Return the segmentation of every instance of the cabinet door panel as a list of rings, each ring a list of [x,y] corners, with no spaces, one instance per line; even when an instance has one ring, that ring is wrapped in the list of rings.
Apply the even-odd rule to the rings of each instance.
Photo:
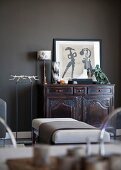
[[[110,97],[103,97],[105,96],[96,97],[90,96],[92,97],[87,97],[86,99],[86,96],[83,100],[83,121],[88,123],[94,126],[99,127],[100,127],[103,121],[108,114],[109,114],[112,101],[112,98]]]
[[[69,98],[63,97],[59,98],[57,97],[47,97],[47,104],[46,113],[46,117],[64,118],[71,117],[77,119],[76,111],[77,103],[76,98],[74,97],[67,97]]]
[[[79,84],[70,84],[72,85],[67,84],[63,85],[59,84],[46,84],[48,85],[44,85],[41,103],[40,111],[39,113],[43,112],[44,116],[49,118],[53,117],[58,118],[71,117],[78,120],[86,122],[94,126],[99,127],[105,118],[114,108],[114,85],[104,85],[94,84],[96,85],[90,84],[83,84],[85,85]]]

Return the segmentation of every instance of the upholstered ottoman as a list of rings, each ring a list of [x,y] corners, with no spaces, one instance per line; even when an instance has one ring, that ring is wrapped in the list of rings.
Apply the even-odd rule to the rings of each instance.
[[[74,119],[70,118],[37,118],[39,119],[34,119],[32,120],[33,136],[33,142],[34,144],[37,138],[39,143],[54,144],[66,144],[85,143],[87,142],[87,138],[91,141],[89,142],[95,143],[99,142],[99,138],[100,130],[86,123],[78,121]],[[104,137],[104,141],[106,142],[110,142],[110,136],[108,132],[105,132]]]

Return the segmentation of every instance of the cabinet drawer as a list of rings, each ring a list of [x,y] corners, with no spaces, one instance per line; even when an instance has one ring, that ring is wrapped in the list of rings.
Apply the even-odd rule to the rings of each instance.
[[[112,87],[104,87],[98,86],[100,87],[88,87],[88,94],[113,94],[113,90]]]
[[[80,95],[87,94],[87,88],[85,87],[74,87],[74,94],[76,95]]]
[[[73,93],[73,87],[56,87],[52,88],[54,87],[50,87],[46,89],[47,91],[46,90],[48,96],[49,95],[66,95],[64,94],[68,95],[72,95]]]

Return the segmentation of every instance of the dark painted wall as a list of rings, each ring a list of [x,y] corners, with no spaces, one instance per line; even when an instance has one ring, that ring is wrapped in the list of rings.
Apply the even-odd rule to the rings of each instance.
[[[120,66],[121,58],[120,60],[121,50],[121,31],[120,15],[119,11],[120,7],[120,0],[50,0],[0,0],[0,97],[7,101],[8,109],[8,113],[7,117],[8,123],[13,130],[15,130],[16,115],[15,98],[15,90],[16,85],[15,81],[10,81],[9,79],[11,74],[16,75],[37,75],[36,51],[43,49],[48,50],[52,50],[52,42],[53,38],[74,38],[83,39],[87,38],[91,39],[102,39],[102,68],[109,78],[112,83],[116,84],[115,103],[116,107],[121,105],[121,95],[120,84],[121,80],[120,71]],[[20,121],[19,129],[28,130],[30,129],[30,124],[25,121],[31,115],[24,105],[22,110],[20,109],[22,113],[19,119]],[[34,89],[33,100],[33,117],[36,117],[37,113],[36,104],[36,96],[37,92],[35,87]],[[22,103],[24,103],[26,92],[26,86],[29,88],[29,85],[24,85],[20,88],[20,96],[23,97]],[[27,112],[27,115],[23,114]]]

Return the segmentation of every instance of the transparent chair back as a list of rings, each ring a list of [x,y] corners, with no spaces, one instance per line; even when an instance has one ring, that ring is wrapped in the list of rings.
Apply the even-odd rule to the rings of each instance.
[[[12,144],[12,145],[15,149],[17,146],[15,138],[11,130],[4,120],[4,119],[0,117],[0,122],[6,129],[6,130],[8,133],[10,137]],[[4,142],[6,141],[4,140],[3,138]],[[5,147],[5,142],[4,145]]]
[[[118,123],[117,125],[118,121],[118,119],[121,118],[121,108],[116,108],[118,109],[114,109],[106,118],[102,124],[100,133],[99,137],[100,147],[100,154],[105,154],[105,151],[103,143],[104,143],[104,137],[105,131],[109,132],[111,137],[111,143],[116,143],[118,142],[117,137],[118,137],[117,134]]]

